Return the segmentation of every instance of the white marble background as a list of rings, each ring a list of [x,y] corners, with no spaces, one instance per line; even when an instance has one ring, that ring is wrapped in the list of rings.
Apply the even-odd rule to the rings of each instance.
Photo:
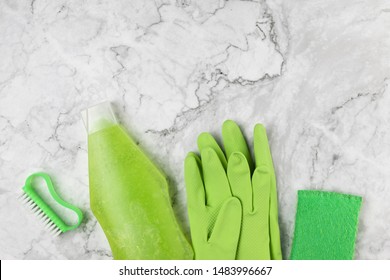
[[[285,259],[289,256],[293,232],[297,189],[322,189],[361,195],[364,199],[360,220],[356,252],[356,259],[390,259],[390,2],[385,0],[294,0],[227,1],[219,0],[31,0],[0,0],[0,259],[111,259],[111,254],[103,233],[89,209],[86,136],[80,116],[80,110],[103,100],[112,100],[119,119],[170,178],[175,210],[188,234],[183,173],[183,159],[188,151],[196,149],[196,136],[204,130],[219,136],[222,122],[229,118],[238,122],[250,139],[254,123],[261,122],[267,127],[277,174],[282,240]],[[16,199],[27,176],[34,171],[45,171],[51,174],[62,196],[83,209],[87,218],[80,228],[56,238],[51,237],[37,220]]]

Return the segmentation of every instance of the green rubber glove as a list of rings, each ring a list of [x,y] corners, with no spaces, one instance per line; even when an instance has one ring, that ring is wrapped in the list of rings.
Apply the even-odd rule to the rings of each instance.
[[[213,149],[207,148],[201,150],[201,160],[195,153],[189,153],[186,158],[185,163],[185,180],[187,192],[187,200],[189,217],[193,247],[195,254],[195,259],[202,260],[234,260],[236,255],[238,241],[240,236],[241,220],[241,205],[239,199],[232,196],[227,176],[225,170],[216,153]]]
[[[240,237],[238,245],[236,259],[271,259],[278,260],[282,259],[278,218],[276,182],[272,159],[265,128],[261,124],[257,124],[254,129],[254,143],[255,167],[254,165],[245,139],[240,129],[236,123],[230,120],[224,122],[222,129],[222,135],[225,153],[222,150],[213,137],[208,133],[202,133],[198,139],[198,147],[201,152],[210,148],[214,150],[218,156],[227,173],[232,194],[240,200],[242,207],[242,221]]]

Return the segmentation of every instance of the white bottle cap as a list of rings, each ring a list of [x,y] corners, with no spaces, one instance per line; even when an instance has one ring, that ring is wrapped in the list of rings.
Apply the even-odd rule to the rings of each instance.
[[[86,129],[88,134],[91,134],[102,129],[112,126],[117,124],[117,121],[111,107],[110,103],[106,101],[88,108],[81,112],[82,118]]]

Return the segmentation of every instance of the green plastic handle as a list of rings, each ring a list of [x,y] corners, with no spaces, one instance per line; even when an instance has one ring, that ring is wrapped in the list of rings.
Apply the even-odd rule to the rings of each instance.
[[[30,175],[26,180],[25,185],[22,189],[27,195],[31,199],[35,202],[38,206],[61,231],[64,232],[77,228],[81,223],[83,219],[83,214],[81,210],[75,206],[63,200],[57,193],[54,188],[53,184],[49,175],[43,172],[39,172]],[[56,212],[44,201],[34,189],[32,184],[32,180],[36,178],[40,178],[44,179],[48,188],[50,194],[55,201],[64,207],[71,210],[77,214],[78,218],[78,222],[74,225],[70,225],[66,224]]]

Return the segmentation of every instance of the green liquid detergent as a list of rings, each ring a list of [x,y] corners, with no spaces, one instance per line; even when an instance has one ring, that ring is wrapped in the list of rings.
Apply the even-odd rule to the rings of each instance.
[[[110,107],[109,103],[104,103],[84,111],[83,115],[89,135],[88,140],[88,150],[90,193],[90,203],[92,211],[103,229],[111,248],[114,259],[193,259],[193,251],[177,222],[171,205],[166,178],[141,150],[116,121]]]

